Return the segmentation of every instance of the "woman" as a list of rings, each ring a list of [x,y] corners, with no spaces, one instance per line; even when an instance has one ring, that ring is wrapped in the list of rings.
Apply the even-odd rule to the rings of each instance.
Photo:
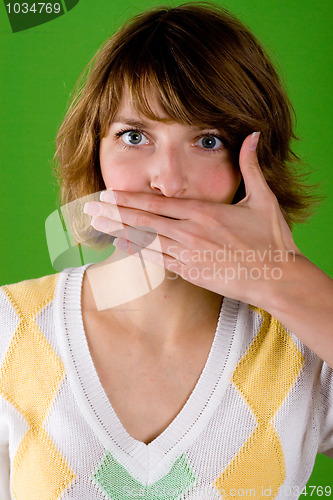
[[[0,439],[4,461],[1,498],[86,498],[215,499],[249,495],[261,498],[298,498],[309,477],[318,451],[333,455],[332,365],[331,301],[333,293],[331,280],[302,254],[293,241],[290,229],[293,222],[303,220],[313,200],[292,167],[298,160],[290,148],[292,134],[291,108],[277,75],[260,45],[244,26],[222,9],[200,4],[187,4],[173,9],[155,9],[133,19],[108,41],[96,58],[90,76],[71,107],[58,135],[58,156],[63,203],[68,204],[102,190],[100,201],[84,205],[84,214],[71,215],[71,226],[77,240],[84,243],[91,234],[84,225],[88,218],[98,235],[90,245],[108,245],[108,236],[117,236],[115,252],[102,263],[68,269],[56,275],[1,288],[1,306],[4,328],[1,338],[1,412]]]

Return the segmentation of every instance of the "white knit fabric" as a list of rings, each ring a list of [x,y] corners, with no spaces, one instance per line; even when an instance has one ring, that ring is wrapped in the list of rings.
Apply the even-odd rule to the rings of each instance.
[[[322,452],[333,458],[333,371],[289,331],[273,322],[268,314],[241,302],[224,297],[215,335],[207,361],[193,392],[178,415],[163,433],[147,445],[130,436],[120,422],[109,401],[99,379],[90,354],[84,331],[81,310],[81,291],[83,275],[87,266],[65,270],[54,277],[55,288],[52,297],[39,307],[31,322],[26,312],[21,312],[19,301],[23,302],[22,293],[43,297],[44,282],[40,279],[0,288],[0,500],[51,500],[143,499],[158,500],[214,500],[245,497],[286,499],[299,497],[311,474],[317,453]],[[51,379],[48,384],[54,388],[41,418],[43,402],[34,396],[34,387],[46,387],[43,367],[53,363],[56,383]],[[41,352],[34,366],[19,353],[20,343],[34,342],[37,338],[33,348]],[[263,375],[258,384],[258,373]]]

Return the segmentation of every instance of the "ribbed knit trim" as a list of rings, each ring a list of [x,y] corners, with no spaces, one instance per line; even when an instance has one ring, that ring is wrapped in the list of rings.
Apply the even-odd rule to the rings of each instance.
[[[59,334],[60,348],[66,372],[77,403],[87,421],[106,449],[134,475],[149,483],[155,481],[158,476],[166,473],[178,456],[185,452],[207,425],[228,386],[239,356],[241,344],[248,319],[248,306],[238,301],[224,297],[221,307],[214,339],[205,365],[197,383],[187,401],[179,413],[166,429],[148,445],[133,438],[124,428],[113,409],[101,383],[91,357],[83,325],[81,306],[81,294],[84,272],[90,264],[81,267],[66,269],[60,273],[55,294],[54,305],[56,330]]]

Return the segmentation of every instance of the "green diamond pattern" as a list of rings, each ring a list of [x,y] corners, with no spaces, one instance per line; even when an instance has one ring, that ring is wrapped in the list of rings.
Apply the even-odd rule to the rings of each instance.
[[[92,476],[95,481],[108,496],[112,500],[136,499],[155,500],[175,500],[191,486],[196,480],[196,476],[185,454],[181,455],[174,463],[168,474],[163,477],[151,485],[144,485],[131,476],[127,470],[114,458],[110,452],[107,451],[100,464]]]

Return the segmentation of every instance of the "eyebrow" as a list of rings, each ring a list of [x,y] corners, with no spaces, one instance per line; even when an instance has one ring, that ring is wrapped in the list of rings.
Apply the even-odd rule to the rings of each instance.
[[[135,119],[118,116],[112,123],[122,123],[138,128],[148,128],[149,126],[149,124],[147,123],[141,122]]]
[[[145,122],[142,122],[138,120],[132,118],[119,116],[111,123],[121,123],[126,124],[132,126],[136,128],[148,128],[153,126]],[[191,127],[194,131],[205,130],[212,130],[210,129],[218,130],[216,129],[218,128],[214,127],[196,125]],[[161,119],[162,122],[175,122],[174,120],[170,120],[166,118],[167,119]]]

